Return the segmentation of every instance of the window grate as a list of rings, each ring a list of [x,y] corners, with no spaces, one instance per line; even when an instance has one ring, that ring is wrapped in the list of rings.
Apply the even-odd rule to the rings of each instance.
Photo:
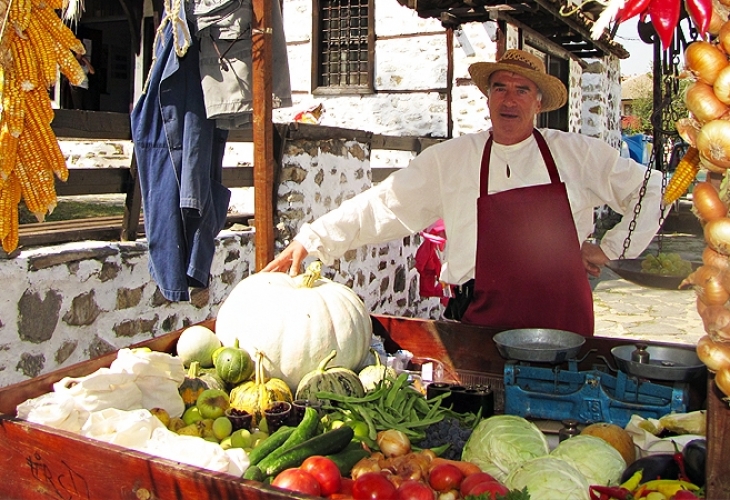
[[[321,27],[320,50],[319,58],[320,64],[319,73],[320,85],[326,87],[367,87],[369,83],[369,0],[323,0],[320,4]]]

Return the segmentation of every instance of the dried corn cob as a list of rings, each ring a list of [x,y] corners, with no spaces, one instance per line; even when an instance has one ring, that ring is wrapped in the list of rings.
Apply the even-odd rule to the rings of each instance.
[[[17,32],[21,33],[27,29],[31,15],[31,0],[12,0],[9,6],[8,20]]]
[[[10,133],[13,137],[18,138],[22,132],[25,122],[26,101],[27,93],[23,91],[14,76],[6,73],[4,82],[2,99],[3,109],[3,119]]]
[[[47,88],[55,84],[57,79],[58,66],[56,62],[55,53],[53,49],[53,41],[48,32],[43,29],[36,16],[32,16],[26,33],[37,58],[37,65],[40,80],[43,86]]]
[[[80,64],[70,51],[62,46],[55,40],[53,49],[55,54],[56,60],[59,65],[60,70],[72,85],[79,85],[88,77]]]
[[[674,173],[667,186],[663,199],[664,204],[668,205],[672,203],[685,193],[695,178],[699,170],[699,150],[695,147],[689,147],[687,151],[680,161]]]
[[[21,197],[21,189],[20,184],[15,174],[11,174],[8,180],[0,190],[0,240],[2,244],[2,248],[9,254],[16,249],[19,241],[18,234],[19,225],[18,214],[18,207]]]
[[[57,198],[55,190],[55,181],[53,173],[43,162],[42,154],[30,141],[21,139],[18,152],[18,160],[14,170],[21,184],[21,193],[26,206],[35,216],[39,222],[43,222],[47,213],[51,213],[57,204]]]
[[[11,75],[15,78],[19,85],[21,90],[29,91],[39,86],[39,71],[36,56],[33,47],[28,39],[17,36],[11,41],[10,47],[13,60]]]
[[[60,17],[51,9],[36,9],[33,13],[40,23],[43,28],[48,31],[50,37],[56,41],[64,48],[81,55],[85,54],[85,47],[81,41],[77,39],[72,30],[64,24]]]
[[[40,102],[39,95],[35,92],[31,92],[28,97],[29,111],[26,115],[26,125],[24,134],[27,134],[27,140],[35,150],[39,152],[42,161],[61,181],[66,181],[68,177],[68,171],[65,159],[53,131],[50,126],[50,121],[46,122],[43,118],[42,113],[36,110],[44,104]]]
[[[8,179],[14,168],[17,160],[18,138],[14,137],[8,130],[4,122],[0,128],[0,186],[1,188],[5,180]]]

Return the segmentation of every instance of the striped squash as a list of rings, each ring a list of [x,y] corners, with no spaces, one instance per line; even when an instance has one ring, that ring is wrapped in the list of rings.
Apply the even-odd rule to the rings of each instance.
[[[365,393],[364,387],[357,373],[349,369],[342,367],[337,367],[327,368],[328,364],[337,356],[337,350],[332,350],[330,354],[324,358],[316,369],[306,374],[301,380],[297,387],[295,399],[300,400],[318,401],[317,392],[324,391],[346,396],[362,397]]]

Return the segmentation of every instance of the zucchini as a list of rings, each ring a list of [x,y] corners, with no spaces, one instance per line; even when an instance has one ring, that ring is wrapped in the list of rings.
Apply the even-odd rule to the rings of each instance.
[[[265,476],[274,476],[285,469],[300,466],[303,461],[307,458],[314,455],[325,455],[337,453],[347,447],[354,435],[352,428],[347,426],[343,426],[337,429],[331,430],[311,438],[289,449],[271,460],[267,457],[265,465],[263,461],[259,463],[259,467]]]
[[[243,479],[261,482],[264,480],[264,476],[260,468],[255,465],[250,465],[243,475]]]
[[[363,448],[358,443],[358,447],[350,447],[349,445],[344,449],[337,453],[326,455],[326,457],[332,460],[337,466],[340,472],[343,477],[349,477],[353,467],[362,459],[370,456],[370,452],[369,452]]]
[[[267,468],[271,462],[275,460],[281,455],[293,447],[313,437],[317,432],[318,426],[320,422],[318,412],[312,407],[306,407],[303,419],[283,443],[258,461],[257,465],[263,470]]]
[[[250,465],[256,465],[264,458],[284,444],[284,443],[295,430],[295,427],[282,426],[269,436],[251,451],[248,455],[249,457]]]

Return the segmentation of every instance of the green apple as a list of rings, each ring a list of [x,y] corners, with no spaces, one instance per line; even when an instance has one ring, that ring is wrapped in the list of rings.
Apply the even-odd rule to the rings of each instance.
[[[220,441],[220,445],[223,450],[226,450],[232,448],[232,440],[231,436],[228,436]]]
[[[253,442],[251,433],[246,429],[240,429],[233,432],[230,436],[230,441],[231,447],[236,448],[244,448],[251,447]]]
[[[231,435],[232,429],[232,424],[229,418],[225,416],[215,418],[212,428],[213,434],[217,437],[219,441]]]
[[[220,389],[205,389],[197,398],[196,405],[202,417],[206,419],[215,419],[224,415],[225,411],[230,407],[228,392]]]
[[[203,419],[203,417],[200,412],[196,406],[192,406],[185,411],[182,416],[182,419],[186,425],[190,425]]]
[[[177,434],[181,435],[201,437],[200,428],[197,422],[194,423],[190,424],[183,427],[177,431]]]
[[[175,417],[170,419],[170,422],[168,426],[168,429],[173,432],[176,432],[183,427],[187,425],[183,419],[179,417]]]
[[[267,433],[269,432],[268,423],[266,419],[266,417],[262,417],[258,423],[258,429],[263,432]]]

